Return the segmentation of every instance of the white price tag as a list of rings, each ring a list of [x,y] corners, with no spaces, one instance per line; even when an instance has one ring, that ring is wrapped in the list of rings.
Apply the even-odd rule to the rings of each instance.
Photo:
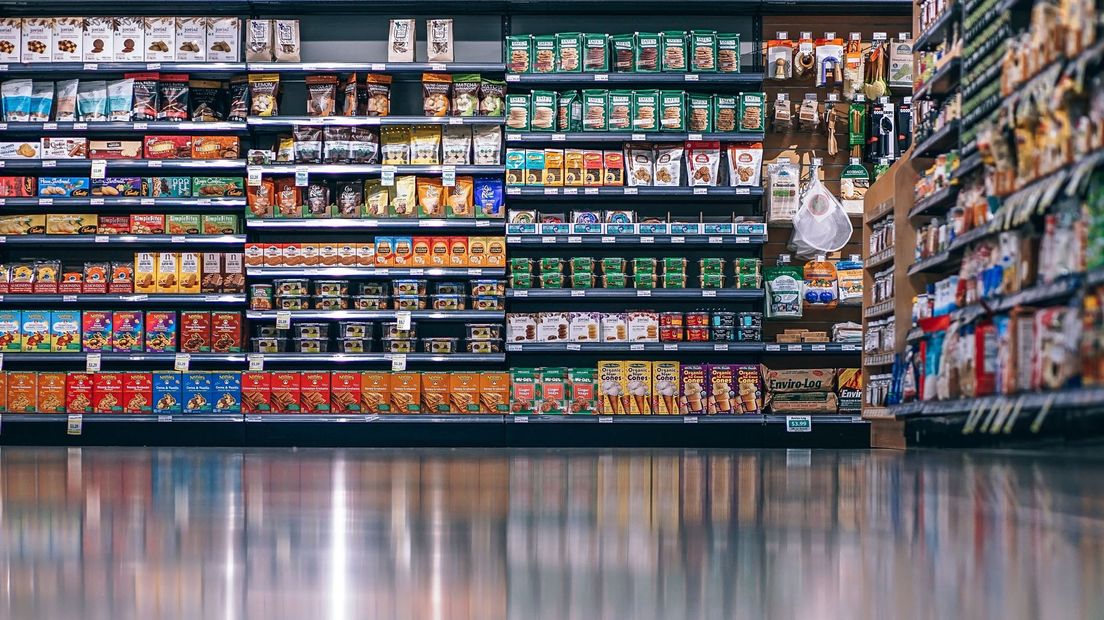
[[[447,65],[443,63],[431,63],[431,71],[447,71]]]
[[[456,185],[456,167],[452,165],[442,166],[442,187],[452,187]]]
[[[156,204],[156,200],[153,198],[140,198],[140,205],[145,206],[152,206]]]
[[[580,236],[569,236],[567,240],[569,244],[578,244],[582,243],[582,237]]]
[[[678,351],[679,347],[678,343],[663,343],[663,351]]]
[[[395,166],[389,165],[381,167],[381,184],[384,186],[393,186],[395,183],[395,175],[397,170]]]
[[[519,82],[520,80],[520,75],[516,74],[508,74],[507,73],[505,82]]]
[[[396,328],[399,330],[411,330],[411,311],[401,311],[396,311]]]
[[[153,168],[162,168],[164,163],[160,160],[155,159],[153,160],[149,160],[146,167]]]
[[[99,372],[101,368],[101,353],[88,353],[86,357],[86,372],[94,373],[95,372]]]
[[[4,363],[3,353],[0,353],[0,370],[4,369],[3,368],[3,361]]]
[[[768,344],[766,345],[765,346],[765,350],[769,352],[776,352],[781,350],[781,349],[780,345],[776,344]]]
[[[407,366],[407,358],[406,354],[395,354],[391,356],[391,372],[397,372],[404,371]]]
[[[788,31],[776,31],[776,39],[785,40],[789,39],[789,36]]]
[[[43,130],[57,130],[59,125],[55,122],[47,122],[43,124]]]
[[[295,187],[305,187],[309,185],[308,170],[304,167],[297,167],[295,170]]]
[[[482,269],[480,268],[468,268],[467,273],[467,275],[473,275],[477,276],[482,275]]]
[[[556,242],[556,237],[554,236],[542,236],[541,239],[542,244],[555,244]]]
[[[72,124],[72,130],[85,130],[89,127],[86,122],[76,122]]]
[[[276,329],[290,329],[291,312],[286,310],[281,310],[276,312]]]
[[[89,204],[92,206],[101,206],[105,204],[105,202],[103,198],[90,198]]]
[[[642,133],[635,133],[631,134],[631,140],[634,141],[642,141],[646,140],[646,135]]]
[[[887,32],[873,32],[873,41],[883,41],[887,39]]]
[[[749,244],[750,242],[750,237],[741,236],[740,237],[736,237],[734,240],[736,244]]]
[[[570,297],[586,297],[586,291],[582,289],[574,289],[570,291]]]
[[[566,345],[566,349],[572,351],[581,351],[581,345],[577,343],[569,343]]]
[[[148,71],[156,71],[161,69],[161,63],[155,63],[147,63],[146,67]]]
[[[174,366],[174,370],[180,372],[187,372],[190,367],[190,353],[178,353],[175,355]]]
[[[684,244],[685,242],[685,237],[683,236],[672,236],[669,241],[673,244]]]
[[[518,415],[511,418],[514,423],[529,423],[529,417],[524,415]]]
[[[635,344],[630,344],[630,348],[629,346],[630,351],[642,351],[644,350],[644,346],[643,344],[633,343]]]
[[[506,195],[521,195],[521,187],[506,187]]]
[[[512,296],[516,297],[528,298],[528,290],[521,289],[514,290]]]
[[[386,71],[386,63],[371,63],[371,71]]]
[[[643,244],[654,244],[655,240],[654,236],[643,236],[641,237],[640,238],[640,243]]]
[[[636,289],[636,297],[652,297],[652,289]]]
[[[712,236],[708,237],[708,243],[711,244],[720,244],[723,242],[723,238],[719,236]]]
[[[45,160],[43,161],[42,162],[42,167],[47,168],[55,168],[57,162],[54,160]]]
[[[686,416],[683,418],[683,422],[687,424],[694,424],[698,423],[698,417],[696,416]]]
[[[62,298],[63,303],[75,303],[78,299],[78,295],[63,295],[63,300]]]
[[[252,422],[254,423],[262,421],[262,416],[258,415],[246,415],[244,418],[245,422]]]
[[[263,371],[264,367],[264,356],[261,354],[250,354],[247,356],[248,362],[248,367],[249,371]]]
[[[700,141],[704,139],[703,134],[699,133],[692,133],[688,134],[688,140],[693,141]]]
[[[638,188],[634,187],[625,187],[623,191],[624,196],[625,195],[637,195],[638,193]]]
[[[106,160],[93,160],[91,164],[91,170],[90,174],[92,179],[104,179],[106,175]]]
[[[724,352],[729,350],[729,345],[727,344],[714,344],[714,348],[713,346],[714,351]]]
[[[172,243],[184,243],[188,240],[185,235],[172,235],[170,241]]]
[[[463,118],[459,117],[449,117],[447,124],[450,125],[463,125]]]
[[[559,188],[553,187],[547,187],[543,190],[544,195],[559,195]]]
[[[423,268],[411,268],[408,273],[412,276],[420,276],[424,275],[425,271]]]
[[[613,416],[599,416],[598,418],[598,422],[601,423],[613,423]]]
[[[849,33],[849,39],[853,41],[857,41],[861,40],[861,33],[859,32],[853,32]]]
[[[261,186],[262,182],[262,173],[260,168],[251,166],[247,168],[247,182],[248,186],[253,187]]]
[[[599,194],[599,188],[595,187],[585,187],[584,190],[584,195],[595,195]]]
[[[801,352],[803,348],[801,344],[791,344],[787,346],[787,350],[791,352]]]
[[[708,187],[693,187],[693,195],[708,195]]]
[[[826,345],[822,344],[815,344],[811,345],[811,350],[815,352],[822,352],[826,351]]]
[[[615,243],[615,238],[612,236],[602,236],[600,240],[601,244],[611,244]]]
[[[698,80],[698,75],[693,73],[686,73],[688,74],[684,74],[684,80],[690,82],[697,82]]]
[[[560,133],[553,133],[551,136],[551,140],[554,141],[566,141],[566,134]]]
[[[597,82],[607,82],[608,80],[608,74],[594,74],[593,79]]]
[[[157,419],[159,423],[168,422],[172,422],[173,418],[172,415],[159,415]]]
[[[563,195],[578,195],[578,187],[565,187],[562,191]]]
[[[703,289],[701,292],[703,297],[717,297],[717,291],[714,289]]]
[[[138,130],[144,130],[148,129],[148,123],[144,122],[137,122],[133,123],[133,129]]]
[[[52,198],[40,198],[39,201],[39,205],[42,206],[50,206],[54,204],[54,199]]]
[[[83,422],[83,416],[80,414],[75,414],[71,415],[68,415],[67,424],[67,434],[69,435],[78,436],[82,434]]]

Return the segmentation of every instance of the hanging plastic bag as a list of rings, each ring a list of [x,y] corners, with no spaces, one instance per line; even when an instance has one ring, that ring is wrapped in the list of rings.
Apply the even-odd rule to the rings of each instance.
[[[819,254],[825,254],[841,250],[849,241],[853,233],[853,226],[838,199],[822,185],[818,176],[819,160],[815,160],[811,169],[809,184],[802,197],[800,206],[793,220],[793,232],[790,242],[790,249],[806,260],[811,260]]]

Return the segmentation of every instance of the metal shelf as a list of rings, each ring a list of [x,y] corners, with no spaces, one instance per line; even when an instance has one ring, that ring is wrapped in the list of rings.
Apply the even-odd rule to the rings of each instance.
[[[245,122],[211,122],[189,121],[178,122],[164,121],[156,121],[112,122],[14,122],[0,123],[0,130],[12,134],[48,134],[53,131],[69,133],[123,133],[133,131],[138,131],[162,134],[167,133],[248,133],[248,128]]]
[[[0,236],[0,245],[34,245],[76,247],[97,247],[107,245],[148,246],[159,245],[185,245],[189,247],[201,245],[244,245],[246,235],[133,235],[20,235]]]
[[[719,235],[711,236],[699,235],[683,236],[661,235],[653,236],[631,235],[521,235],[507,237],[507,245],[534,245],[538,246],[561,245],[569,245],[573,247],[602,247],[608,245],[668,247],[725,245],[761,245],[766,243],[767,239],[766,235],[737,236],[733,235]]]
[[[214,304],[237,305],[246,303],[246,296],[242,294],[225,294],[212,293],[208,294],[12,294],[0,295],[0,305],[22,305],[39,304],[48,305],[77,303],[83,306],[92,305],[107,305],[130,304],[145,306],[166,305],[181,305]]]
[[[432,175],[441,174],[446,166],[440,165],[406,165],[386,166],[378,164],[274,164],[270,165],[249,166],[249,170],[257,170],[264,174],[272,175],[279,174],[294,174],[299,171],[305,171],[312,174],[381,174],[385,168],[392,169],[396,175],[408,175],[415,174]],[[502,175],[505,171],[504,166],[482,165],[453,165],[456,174],[467,175]]]
[[[48,352],[4,352],[4,364],[29,363],[39,364],[48,362],[69,363],[86,363],[89,352],[74,353]],[[116,363],[127,362],[131,363],[174,364],[178,353],[112,353],[104,352],[100,354],[102,363]],[[224,364],[236,364],[241,365],[246,362],[246,353],[189,353],[191,363]]]
[[[953,120],[946,125],[935,132],[915,147],[914,154],[915,157],[933,157],[939,154],[946,153],[958,144],[958,138],[959,120]]]
[[[924,51],[942,42],[950,35],[958,21],[961,5],[961,0],[953,3],[922,33],[917,37],[913,45],[914,51]]]
[[[861,345],[857,343],[802,343],[798,344],[751,342],[662,342],[626,343],[506,343],[506,352],[533,353],[562,352],[597,353],[612,352],[632,353],[637,352],[695,352],[699,353],[712,352],[760,354],[857,354],[861,352]]]
[[[666,141],[692,141],[755,142],[764,140],[765,132],[693,133],[672,131],[668,132],[590,132],[581,132],[552,133],[544,132],[506,132],[506,144],[566,142],[613,142],[617,143],[635,141],[661,142]]]
[[[147,414],[115,414],[93,413],[78,414],[42,413],[7,413],[3,414],[3,423],[48,423],[67,422],[69,415],[82,415],[82,425],[90,423],[163,423],[180,422],[225,423],[244,422],[244,416],[240,414],[173,414],[169,415]]]
[[[235,160],[215,159],[208,160],[194,159],[107,159],[106,164],[108,170],[117,169],[157,171],[161,169],[168,170],[184,170],[214,174],[226,172],[243,172],[247,167],[244,159]],[[60,159],[56,160],[40,159],[10,159],[0,161],[0,169],[27,170],[91,170],[92,159]]]
[[[629,289],[507,289],[506,294],[507,298],[540,300],[551,299],[632,299],[697,300],[707,299],[760,300],[765,296],[762,289]]]
[[[326,72],[348,73],[355,72],[381,72],[393,74],[420,74],[426,72],[471,73],[492,74],[505,72],[506,68],[504,63],[451,62],[445,63],[391,62],[356,63],[348,62],[305,62],[293,63],[271,62],[250,62],[247,69],[251,72],[290,74],[304,74]]]
[[[400,355],[379,353],[350,354],[332,353],[305,354],[301,353],[249,353],[250,356],[260,356],[266,368],[270,364],[285,364],[306,365],[310,367],[373,364],[391,364],[393,358]],[[422,353],[403,354],[408,364],[432,364],[449,365],[476,364],[505,364],[504,354],[476,354],[458,353],[441,355]]]
[[[514,199],[543,199],[550,196],[555,196],[567,199],[592,200],[596,198],[623,198],[632,196],[649,197],[675,197],[699,199],[706,198],[735,198],[737,202],[757,202],[763,195],[763,189],[759,187],[556,187],[506,186],[506,195]]]
[[[895,204],[895,199],[891,197],[885,201],[876,206],[874,210],[865,217],[865,224],[871,224],[886,216],[894,212]]]
[[[300,311],[290,311],[291,319],[328,320],[351,320],[355,319],[370,320],[395,320],[398,312],[385,310],[381,311],[339,310],[332,311],[315,310],[304,310]],[[450,311],[417,310],[408,312],[412,320],[423,321],[431,320],[436,321],[493,321],[502,322],[505,318],[505,311],[478,311],[474,310]],[[246,315],[250,320],[271,321],[277,319],[278,311],[255,311],[249,310]]]
[[[245,72],[246,63],[190,62],[67,62],[65,63],[10,63],[2,66],[5,73],[12,75],[52,76],[95,73],[99,74],[156,71],[171,73],[185,73],[199,75],[227,75]],[[86,8],[82,3],[82,8]]]
[[[417,228],[440,229],[492,229],[499,232],[505,229],[505,221],[501,219],[393,219],[339,218],[309,219],[301,218],[281,218],[277,219],[245,219],[246,227],[252,229],[286,230],[339,229],[406,229]]]
[[[438,117],[412,116],[394,116],[374,117],[356,116],[352,117],[336,116],[322,117],[300,116],[275,116],[269,117],[251,116],[247,118],[248,126],[260,130],[280,131],[300,126],[385,126],[408,125],[461,125],[465,126],[480,125],[504,125],[505,117],[481,116],[460,117],[456,116]]]
[[[246,205],[246,198],[172,198],[130,197],[124,198],[106,197],[0,197],[0,206],[9,207],[64,207],[68,209],[78,207],[94,207],[97,212],[110,209],[125,209],[129,212],[136,207],[162,209],[171,209],[175,212],[196,210],[206,213],[216,211],[231,211],[238,214]]]
[[[505,74],[507,83],[527,85],[574,85],[631,84],[637,86],[652,84],[681,84],[685,85],[706,84],[713,86],[725,85],[736,87],[760,87],[764,78],[763,74],[754,72],[746,73],[558,73],[536,74]]]
[[[409,268],[387,267],[264,267],[248,266],[247,275],[253,277],[279,278],[284,277],[313,277],[317,276],[381,278],[406,277],[505,277],[505,268],[489,268],[485,267],[465,268]]]
[[[982,168],[983,164],[981,153],[976,151],[961,159],[959,165],[952,174],[952,178],[957,179],[963,178]]]
[[[872,305],[864,309],[863,313],[863,317],[868,319],[873,318],[877,318],[893,314],[895,310],[895,300],[890,299]]]
[[[960,58],[956,56],[948,61],[931,75],[928,80],[915,91],[913,99],[936,98],[941,98],[952,94],[960,82],[962,62]]]
[[[909,218],[925,215],[941,215],[954,205],[960,188],[956,185],[948,185],[919,200],[909,212]]]
[[[947,267],[946,263],[950,262],[951,254],[949,251],[943,251],[912,264],[909,268],[907,274],[910,276],[914,275],[938,268],[943,268]]]

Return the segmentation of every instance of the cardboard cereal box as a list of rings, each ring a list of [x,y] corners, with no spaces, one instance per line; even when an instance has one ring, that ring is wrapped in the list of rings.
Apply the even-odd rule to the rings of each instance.
[[[539,411],[541,399],[539,374],[536,368],[513,368],[510,372],[510,408],[512,414],[534,414]]]
[[[271,391],[272,413],[294,414],[302,412],[300,387],[301,383],[300,373],[296,371],[285,372],[279,371],[271,373]]]
[[[249,414],[271,413],[272,409],[271,400],[271,376],[269,372],[244,372],[241,376],[241,401],[243,412]]]
[[[390,374],[382,371],[366,371],[361,373],[361,400],[363,412],[369,414],[388,414],[392,413],[390,394]]]
[[[709,390],[705,366],[696,364],[685,364],[680,366],[681,384],[680,413],[684,415],[697,415],[705,413],[709,395]]]
[[[622,361],[599,361],[597,365],[597,385],[599,400],[599,414],[606,415],[624,414],[628,412],[628,384],[626,363]]]
[[[41,413],[64,413],[66,408],[65,398],[66,382],[66,374],[62,372],[39,372],[37,379],[37,411]]]
[[[130,372],[123,375],[123,407],[124,413],[145,414],[153,413],[152,373],[140,372]]]
[[[652,372],[651,361],[628,361],[626,365],[627,390],[629,399],[627,413],[632,414],[652,414]]]
[[[336,414],[356,414],[362,412],[361,399],[361,376],[359,372],[333,371],[331,375],[331,411]]]
[[[148,311],[145,317],[145,352],[176,352],[177,333],[176,311]]]
[[[237,312],[211,312],[211,351],[221,353],[241,352],[242,348],[242,329],[241,314]]]
[[[84,352],[111,352],[112,344],[113,317],[111,311],[83,311],[82,316],[82,347]]]
[[[154,413],[164,415],[180,414],[183,410],[182,375],[177,372],[154,372],[152,378],[152,396]]]
[[[53,310],[51,314],[51,329],[52,351],[59,352],[79,352],[81,348],[81,314],[79,310]]]
[[[123,373],[108,373],[102,372],[93,374],[93,400],[92,405],[94,413],[123,413]]]
[[[213,400],[214,398],[213,412],[221,414],[236,414],[242,412],[241,397],[241,379],[242,373],[235,371],[210,372]]]
[[[423,413],[436,414],[446,414],[457,411],[450,408],[449,389],[449,372],[421,372],[421,404]]]
[[[0,310],[0,351],[22,351],[22,322],[21,311],[17,310]]]
[[[182,379],[183,413],[188,414],[206,414],[212,412],[214,400],[210,373],[202,371],[190,371],[183,373]]]
[[[48,352],[52,349],[51,326],[51,316],[50,311],[42,310],[23,310],[22,315],[23,351],[28,352]]]
[[[92,413],[92,389],[93,383],[91,374],[83,372],[67,372],[66,376],[65,391],[65,412],[71,414],[79,414]]]
[[[144,319],[142,311],[115,311],[112,315],[111,348],[114,352],[141,352],[144,347]]]
[[[7,389],[8,411],[15,413],[37,413],[37,372],[8,372]]]
[[[505,414],[510,412],[510,402],[509,398],[510,388],[510,382],[509,373],[493,371],[480,372],[480,403],[479,412],[486,414]]]
[[[682,394],[680,388],[680,363],[673,361],[657,361],[652,363],[653,399],[653,413],[663,415],[679,415],[679,401]]]
[[[401,414],[414,413],[421,413],[421,402],[420,389],[421,383],[420,372],[392,372],[390,376],[390,396],[392,412]]]
[[[190,353],[197,352],[211,352],[211,313],[204,311],[185,311],[180,313],[180,343],[181,351]]]
[[[450,409],[454,412],[464,414],[479,413],[480,387],[480,378],[478,372],[461,372],[449,372],[449,393]]]
[[[300,386],[300,398],[303,413],[314,414],[330,414],[330,373],[326,371],[305,371],[301,373]]]

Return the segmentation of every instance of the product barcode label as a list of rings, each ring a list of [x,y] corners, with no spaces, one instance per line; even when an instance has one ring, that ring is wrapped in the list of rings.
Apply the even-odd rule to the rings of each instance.
[[[569,236],[566,241],[570,244],[578,244],[582,243],[582,237],[580,236]]]
[[[600,423],[612,423],[613,421],[613,416],[599,416],[598,421]]]
[[[560,133],[555,133],[551,135],[551,140],[554,141],[566,141],[566,134]]]
[[[714,351],[728,351],[729,349],[729,345],[727,344],[714,344]]]
[[[452,187],[456,185],[456,167],[451,165],[442,167],[442,187]]]
[[[262,174],[261,169],[255,167],[247,167],[247,185],[253,187],[261,186],[262,182]]]
[[[686,416],[682,419],[684,423],[691,424],[698,423],[698,417],[696,416]]]
[[[644,349],[644,345],[642,344],[630,344],[630,351],[643,351]]]
[[[701,292],[703,297],[717,297],[717,291],[713,289],[703,289]]]
[[[637,297],[652,297],[652,289],[639,289],[635,291]]]
[[[92,179],[103,179],[106,175],[106,160],[92,160],[90,175]]]
[[[57,162],[54,160],[44,160],[42,163],[42,167],[47,168],[55,168]]]
[[[572,351],[581,351],[581,345],[576,343],[569,343],[566,345],[566,349]]]
[[[680,348],[677,343],[666,343],[662,346],[664,351],[676,351]]]
[[[172,422],[174,416],[170,415],[159,415],[157,419],[158,419],[159,424],[161,422]]]
[[[671,236],[670,240],[672,244],[684,244],[685,242],[685,237],[683,236]]]

